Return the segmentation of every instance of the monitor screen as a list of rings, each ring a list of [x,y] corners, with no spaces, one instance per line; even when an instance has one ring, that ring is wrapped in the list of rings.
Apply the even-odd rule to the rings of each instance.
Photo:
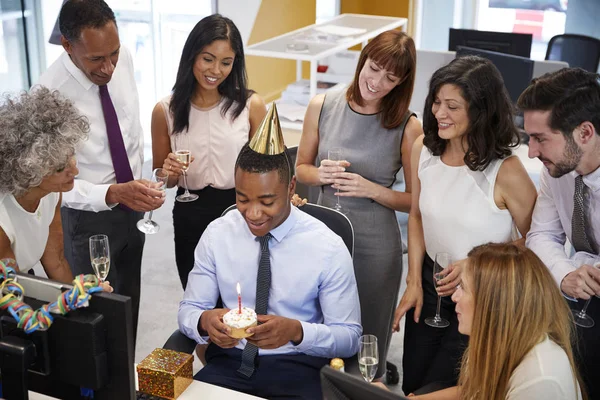
[[[497,32],[450,28],[448,50],[452,51],[456,51],[457,46],[462,46],[508,54],[530,58],[532,42],[532,35],[528,34]]]
[[[533,74],[534,61],[528,58],[521,57],[467,47],[457,46],[456,58],[467,55],[475,55],[489,59],[497,68],[500,72],[504,81],[505,86],[512,101],[516,104],[519,96],[531,82]]]
[[[93,294],[89,301],[89,306],[72,311],[63,316],[53,313],[54,321],[48,330],[27,334],[16,326],[16,322],[5,309],[0,314],[0,341],[22,340],[18,343],[32,343],[35,347],[35,354],[26,374],[26,385],[28,390],[61,399],[75,399],[82,398],[82,393],[96,400],[123,399],[135,399],[134,351],[131,302],[131,298],[111,293],[100,292]],[[72,286],[18,272],[17,279],[24,289],[25,297],[23,301],[36,310],[42,305],[56,300],[61,292],[69,290]],[[2,389],[6,397],[6,390],[14,390],[10,382],[2,381]]]
[[[383,389],[366,382],[362,377],[357,377],[335,370],[328,366],[321,368],[321,384],[324,400],[403,400],[408,398]]]

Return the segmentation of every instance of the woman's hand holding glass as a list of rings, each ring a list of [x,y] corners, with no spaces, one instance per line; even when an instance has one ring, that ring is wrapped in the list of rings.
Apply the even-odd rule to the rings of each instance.
[[[170,177],[176,177],[178,181],[180,176],[184,173],[184,164],[179,161],[176,154],[171,152],[164,161],[162,168],[168,171]],[[189,163],[191,164],[195,159],[192,155]]]
[[[436,289],[439,295],[443,297],[452,295],[456,290],[461,281],[461,274],[467,260],[468,259],[465,259],[454,262],[443,270],[439,275],[444,278],[438,281],[438,285]]]
[[[346,172],[340,172],[335,174],[335,178],[332,187],[338,190],[337,195],[343,197],[349,197],[372,198],[379,186],[358,174]]]
[[[350,163],[347,161],[335,161],[327,159],[323,160],[318,168],[318,174],[320,182],[324,185],[333,184],[336,178],[338,173],[344,172],[346,168],[350,166]]]

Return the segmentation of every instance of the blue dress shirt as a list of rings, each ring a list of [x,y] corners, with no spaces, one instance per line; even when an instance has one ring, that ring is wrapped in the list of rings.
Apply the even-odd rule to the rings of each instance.
[[[283,223],[270,232],[274,239],[269,241],[272,278],[267,313],[301,321],[304,339],[297,346],[290,342],[279,348],[270,350],[259,349],[259,355],[292,354],[303,353],[308,355],[322,357],[351,357],[358,351],[358,341],[362,331],[360,320],[360,305],[351,257],[341,238],[336,235],[321,222],[292,206],[290,215]],[[195,251],[195,264],[190,274],[184,297],[180,304],[178,315],[179,330],[199,343],[207,343],[208,337],[199,335],[197,324],[203,311],[213,309],[220,295],[225,308],[236,308],[238,304],[236,284],[240,283],[243,306],[255,308],[256,287],[260,250],[260,244],[251,232],[239,211],[235,210],[212,222],[204,232]],[[244,349],[246,340],[241,340],[236,348]]]

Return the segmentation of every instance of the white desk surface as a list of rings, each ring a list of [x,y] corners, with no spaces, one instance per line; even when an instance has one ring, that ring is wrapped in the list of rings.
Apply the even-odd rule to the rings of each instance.
[[[261,399],[261,398],[221,387],[194,380],[193,381],[177,400],[195,400],[199,399],[208,400],[221,400],[225,399],[230,400],[244,400]],[[30,400],[56,400],[53,398],[37,393],[29,392],[29,396]],[[137,390],[137,371],[134,367],[135,372],[136,388]]]

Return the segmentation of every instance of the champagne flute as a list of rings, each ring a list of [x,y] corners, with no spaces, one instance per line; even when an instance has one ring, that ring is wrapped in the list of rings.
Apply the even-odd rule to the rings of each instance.
[[[92,266],[95,274],[101,283],[105,281],[109,273],[110,265],[110,252],[108,236],[103,234],[97,234],[99,235],[94,235],[89,238],[90,257]]]
[[[136,225],[139,230],[147,234],[152,234],[157,233],[160,229],[159,224],[152,220],[153,210],[151,210],[149,214],[148,219],[142,219],[138,221]],[[162,183],[157,189],[158,191],[164,192],[166,188],[168,177],[168,171],[162,168],[158,168],[153,171],[152,182]]]
[[[437,253],[435,259],[433,270],[433,278],[435,286],[439,286],[438,283],[443,277],[441,274],[442,271],[452,263],[449,253]],[[449,326],[449,321],[445,319],[440,316],[441,301],[441,297],[438,293],[437,308],[435,317],[430,317],[425,319],[426,324],[432,327],[440,328],[444,328]]]
[[[378,341],[376,335],[364,335],[360,337],[359,345],[360,345],[358,354],[359,368],[361,374],[365,380],[370,383],[374,378],[377,372],[379,359],[378,354]]]
[[[333,148],[328,151],[328,159],[332,161],[344,161],[343,154],[343,152],[341,148]],[[340,194],[339,188],[336,193],[339,194],[335,197],[337,197],[337,202],[334,206],[333,209],[346,215],[347,211],[344,207],[341,206],[339,192]]]
[[[594,326],[595,322],[587,313],[587,309],[591,301],[594,296],[593,296],[585,302],[583,307],[580,311],[572,310],[574,321],[575,324],[581,327],[586,328],[590,328]],[[600,268],[600,262],[594,264],[594,268]]]
[[[179,133],[176,138],[179,143],[178,148],[175,153],[177,159],[182,165],[184,184],[185,189],[184,193],[176,197],[176,200],[180,202],[191,202],[197,200],[199,196],[195,194],[190,193],[188,189],[187,178],[187,171],[189,167],[191,160],[191,152],[189,149],[189,139],[185,133]],[[179,145],[183,144],[183,146]]]

